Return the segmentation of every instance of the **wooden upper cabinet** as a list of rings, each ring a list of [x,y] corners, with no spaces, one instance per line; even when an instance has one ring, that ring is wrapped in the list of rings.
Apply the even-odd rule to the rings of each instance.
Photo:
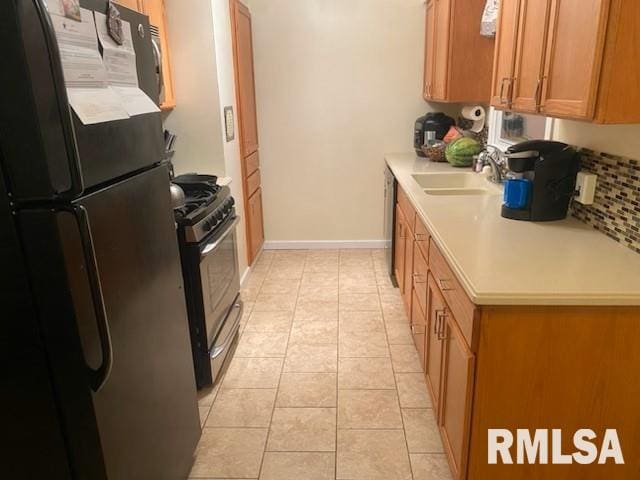
[[[236,27],[237,81],[240,92],[240,112],[242,135],[242,154],[245,158],[258,150],[258,137],[254,73],[251,16],[247,7],[238,2],[233,2],[236,7],[235,18]]]
[[[137,0],[115,0],[115,3],[131,9],[134,10],[142,12],[143,8],[141,4],[142,3]]]
[[[443,101],[447,99],[447,87],[449,55],[449,48],[451,23],[451,0],[435,0],[435,42],[436,48],[433,54],[433,60],[431,96],[432,100],[439,100]]]
[[[501,106],[507,108],[511,107],[511,93],[513,86],[515,61],[519,16],[520,0],[502,0],[497,24],[496,49],[494,58],[491,101],[492,105]]]
[[[637,33],[640,16],[640,2],[635,0],[502,0],[494,64],[491,104],[497,108],[538,113],[550,116],[606,123],[640,123],[640,52]],[[508,60],[513,49],[512,38],[516,38],[516,52],[513,73],[513,88],[505,90],[500,83],[509,75]],[[513,19],[515,9],[519,9],[517,25]]]
[[[549,115],[564,116],[575,118],[593,118],[606,29],[608,2],[604,0],[552,0],[551,12],[549,26],[540,111]]]
[[[429,0],[427,4],[426,11],[425,47],[424,80],[424,98],[431,98],[433,81],[433,66],[435,50],[435,28],[436,22],[435,7],[436,3],[435,0]]]
[[[514,110],[525,112],[536,112],[539,105],[539,97],[542,86],[543,57],[545,46],[550,0],[521,0],[520,9],[513,88],[512,105]]]
[[[156,31],[152,32],[154,41],[159,48],[161,55],[161,78],[162,86],[160,96],[160,107],[164,110],[169,110],[175,108],[176,104],[175,94],[170,57],[169,42],[165,9],[164,0],[138,0],[143,13],[149,16],[149,20],[152,27],[155,27]]]
[[[494,39],[480,36],[480,25],[482,13],[485,5],[485,0],[431,0],[427,2],[426,17],[424,98],[429,101],[452,102],[486,102],[490,99],[491,85],[491,69],[494,47]]]

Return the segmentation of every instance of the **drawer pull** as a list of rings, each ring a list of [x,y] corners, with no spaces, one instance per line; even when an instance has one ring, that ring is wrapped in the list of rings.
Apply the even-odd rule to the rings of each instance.
[[[420,241],[424,241],[428,240],[429,236],[428,234],[422,233],[416,233],[415,236],[416,240]]]
[[[451,286],[450,283],[451,281],[447,279],[438,279],[439,286],[442,291],[451,291],[455,290],[455,287]]]
[[[419,284],[426,284],[427,282],[427,278],[423,275],[417,274],[413,274],[414,283]]]
[[[436,316],[436,320],[434,324],[433,334],[437,336],[440,329],[440,324],[441,320],[446,313],[446,312],[445,308],[441,310],[436,310],[435,312]]]

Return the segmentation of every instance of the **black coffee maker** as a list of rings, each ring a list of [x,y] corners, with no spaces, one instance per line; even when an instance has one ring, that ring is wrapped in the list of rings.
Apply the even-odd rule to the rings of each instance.
[[[441,112],[430,112],[425,115],[417,119],[414,126],[414,148],[417,155],[424,158],[425,156],[421,149],[425,142],[426,132],[431,131],[436,132],[436,139],[442,140],[448,132],[451,127],[455,125],[455,120],[452,118]]]
[[[507,161],[507,167],[512,173],[511,178],[505,181],[505,192],[502,216],[509,219],[535,221],[550,221],[564,219],[567,215],[570,202],[575,193],[577,174],[580,168],[580,155],[570,146],[561,142],[534,140],[517,144],[509,148],[504,155]]]

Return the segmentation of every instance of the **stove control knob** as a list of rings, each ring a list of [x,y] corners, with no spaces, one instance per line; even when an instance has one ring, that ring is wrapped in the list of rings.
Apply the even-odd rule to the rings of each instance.
[[[215,217],[218,222],[222,221],[222,220],[224,216],[224,212],[219,210],[216,214]]]
[[[212,230],[213,226],[214,226],[211,220],[207,220],[203,225],[203,227],[204,231],[208,232],[208,231]]]

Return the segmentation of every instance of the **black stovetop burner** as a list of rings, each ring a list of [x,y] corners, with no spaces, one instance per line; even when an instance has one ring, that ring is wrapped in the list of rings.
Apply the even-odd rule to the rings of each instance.
[[[185,193],[185,205],[181,208],[175,209],[174,213],[179,224],[194,224],[202,218],[207,215],[209,211],[208,207],[215,202],[222,187],[216,184],[217,180],[217,176],[190,174],[175,177],[172,182],[181,187]]]

